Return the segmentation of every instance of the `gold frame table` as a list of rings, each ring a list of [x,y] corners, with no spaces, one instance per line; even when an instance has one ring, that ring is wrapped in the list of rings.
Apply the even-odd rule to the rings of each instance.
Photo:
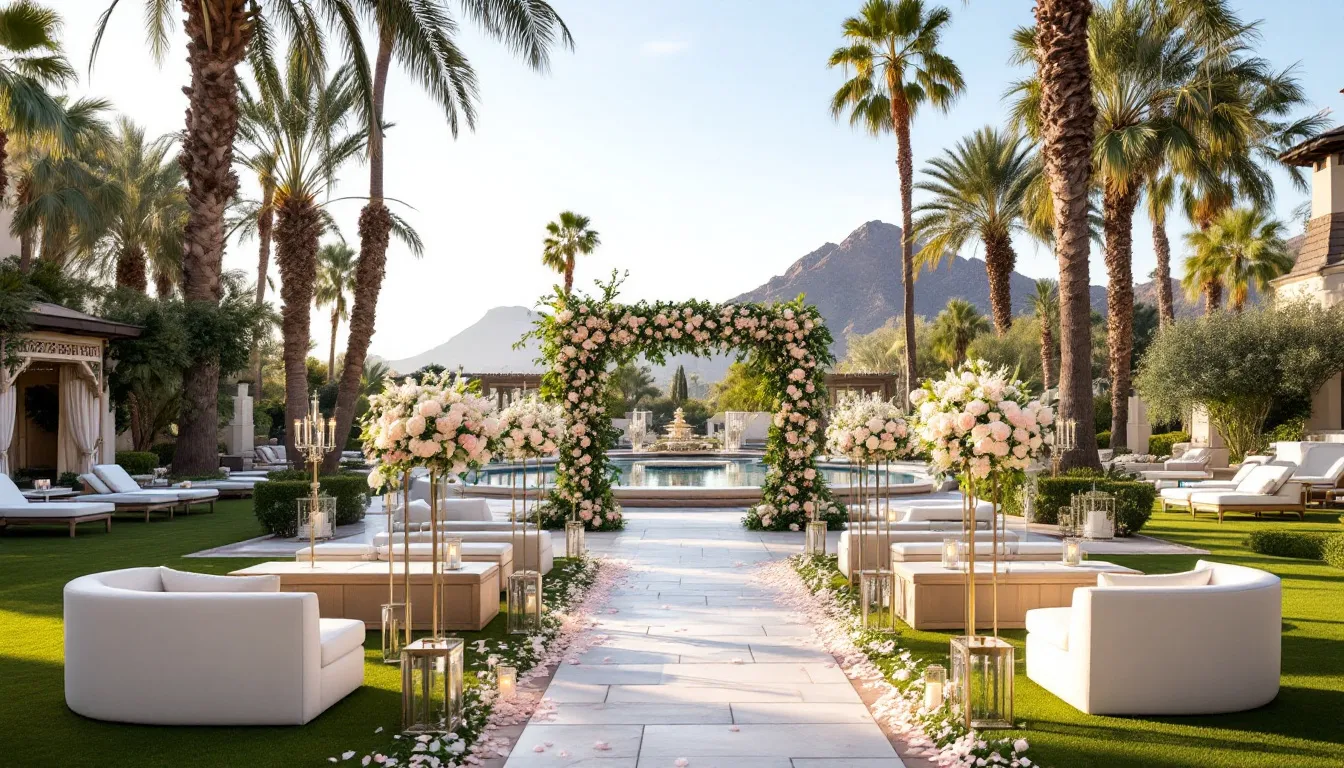
[[[306,561],[271,561],[235,571],[231,575],[279,575],[283,592],[314,592],[318,598],[320,616],[326,618],[347,618],[363,620],[367,628],[378,629],[381,625],[381,606],[388,602],[388,562],[328,561],[318,560],[315,566]],[[442,598],[440,617],[442,628],[449,630],[482,630],[499,612],[500,577],[498,564],[488,562],[464,562],[461,570],[441,570]],[[432,613],[430,561],[411,562],[411,596],[413,629],[429,629]],[[401,601],[405,564],[397,561],[394,565],[397,601]]]
[[[1103,561],[1085,561],[1079,566],[1069,566],[1057,561],[1000,561],[998,568],[998,627],[1003,628],[1024,628],[1026,611],[1038,608],[1071,606],[1074,588],[1096,586],[1099,572],[1140,573],[1132,569]],[[898,617],[917,630],[965,629],[966,562],[955,569],[945,569],[938,561],[892,562],[895,602]],[[993,595],[991,561],[976,560],[976,626],[987,631],[993,626]]]

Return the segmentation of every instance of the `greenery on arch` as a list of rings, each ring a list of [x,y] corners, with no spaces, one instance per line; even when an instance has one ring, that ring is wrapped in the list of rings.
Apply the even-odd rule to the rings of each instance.
[[[835,501],[814,461],[823,444],[822,425],[827,399],[824,383],[824,368],[833,361],[828,348],[833,339],[816,309],[799,298],[783,304],[718,304],[706,301],[617,303],[621,278],[614,273],[597,296],[562,294],[541,299],[552,312],[542,313],[529,337],[539,339],[544,372],[541,395],[564,406],[567,430],[557,460],[555,486],[544,509],[546,524],[555,525],[576,514],[595,530],[619,529],[625,525],[611,489],[618,474],[606,456],[620,438],[607,413],[612,369],[641,355],[660,364],[671,354],[707,355],[735,350],[751,372],[765,382],[766,397],[776,415],[767,438],[765,458],[767,470],[761,507],[751,509],[744,521],[748,528],[762,529],[760,510],[769,512],[771,530],[799,529],[811,515],[839,529],[845,517],[843,508]]]

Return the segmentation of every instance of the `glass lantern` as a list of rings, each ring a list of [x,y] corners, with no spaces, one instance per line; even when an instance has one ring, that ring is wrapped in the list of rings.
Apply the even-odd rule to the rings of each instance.
[[[507,599],[507,633],[512,634],[526,634],[539,632],[541,628],[542,604],[542,576],[538,571],[524,570],[515,572],[508,578]]]
[[[1066,538],[1079,536],[1079,527],[1073,506],[1060,506],[1058,513],[1057,523],[1060,535]]]
[[[970,729],[1012,728],[1013,724],[1013,699],[1015,648],[1002,638],[990,636],[958,636],[951,639],[952,687],[954,699],[964,723]]]
[[[1063,564],[1067,566],[1077,566],[1081,565],[1082,557],[1082,552],[1081,541],[1074,537],[1064,538],[1063,544],[1062,559]]]
[[[459,537],[445,537],[439,541],[439,559],[446,570],[461,570],[463,566],[463,540]]]
[[[1092,490],[1074,496],[1072,500],[1074,511],[1074,525],[1083,538],[1089,540],[1112,540],[1115,535],[1115,496],[1104,491]]]
[[[568,520],[565,526],[566,557],[573,559],[580,559],[584,557],[586,549],[585,539],[586,531],[586,524],[579,520]]]
[[[409,605],[405,603],[390,603],[381,605],[381,615],[382,655],[384,663],[391,664],[399,664],[401,660],[401,652],[406,630],[409,625]]]
[[[941,564],[944,569],[955,570],[960,568],[961,552],[961,544],[960,540],[953,538],[946,538],[942,540],[941,553]]]
[[[810,556],[825,556],[827,548],[827,522],[819,520],[811,520],[806,523],[805,546],[805,553]]]
[[[320,495],[316,512],[312,508],[312,498],[307,496],[296,499],[297,518],[296,523],[296,540],[331,540],[334,536],[334,523],[336,516],[336,499],[329,495]],[[314,530],[310,532],[310,523]]]
[[[513,666],[499,665],[495,669],[497,684],[497,689],[500,699],[507,701],[513,699],[516,693],[517,687],[517,668]]]
[[[923,700],[923,709],[927,712],[934,712],[943,706],[946,683],[946,670],[942,665],[932,664],[925,668],[923,677],[925,685]]]
[[[415,640],[403,648],[401,653],[402,679],[402,731],[414,734],[445,734],[456,730],[463,722],[464,652],[464,641],[459,638],[425,639]]]
[[[894,631],[893,573],[889,570],[871,570],[860,572],[860,585],[862,624],[865,628],[885,632]]]

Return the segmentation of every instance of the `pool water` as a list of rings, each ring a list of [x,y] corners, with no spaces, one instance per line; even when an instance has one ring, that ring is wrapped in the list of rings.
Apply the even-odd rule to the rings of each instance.
[[[747,486],[758,487],[763,483],[766,475],[766,467],[760,459],[670,458],[613,459],[610,464],[621,473],[616,485],[639,487],[674,487],[719,488]],[[502,467],[468,474],[467,482],[498,486],[510,486],[510,470]],[[829,485],[847,485],[852,482],[850,470],[843,466],[831,466],[821,465],[819,470]],[[881,484],[899,485],[914,482],[914,477],[908,473],[886,472]],[[553,467],[545,466],[542,471],[545,484],[551,484],[555,481]],[[529,467],[528,485],[536,485],[536,470]],[[870,472],[869,482],[874,481],[874,473]]]

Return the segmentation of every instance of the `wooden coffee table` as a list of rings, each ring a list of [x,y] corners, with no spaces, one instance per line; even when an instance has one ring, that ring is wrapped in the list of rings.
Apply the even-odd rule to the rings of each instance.
[[[285,561],[268,562],[235,571],[230,575],[279,575],[282,591],[313,592],[318,596],[320,617],[360,619],[370,628],[381,627],[381,606],[389,601],[388,562],[319,561],[314,565],[307,562]],[[443,629],[480,631],[499,613],[499,566],[490,562],[466,562],[460,570],[442,572],[442,601],[440,616]],[[413,628],[430,629],[432,604],[430,562],[411,562],[411,596]],[[402,600],[404,563],[394,563],[397,602]]]
[[[1071,606],[1074,588],[1096,586],[1098,573],[1139,573],[1132,569],[1102,561],[1084,561],[1080,566],[1068,566],[1058,562],[1000,561],[998,571],[998,627],[1003,628],[1024,628],[1026,611],[1037,608]],[[893,562],[896,614],[909,625],[917,630],[963,629],[965,625],[966,563],[956,570],[944,569],[940,562]],[[978,628],[989,628],[993,621],[993,594],[990,562],[976,562],[976,619]]]

